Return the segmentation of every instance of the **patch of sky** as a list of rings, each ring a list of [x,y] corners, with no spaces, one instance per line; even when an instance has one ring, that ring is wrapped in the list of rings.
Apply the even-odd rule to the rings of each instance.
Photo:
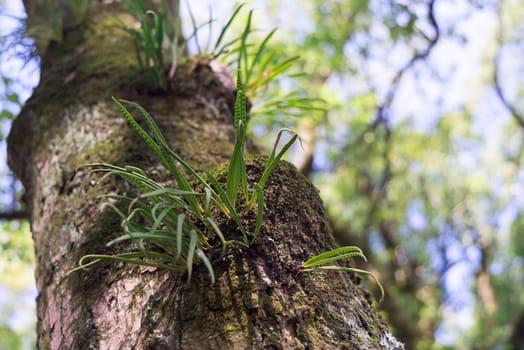
[[[408,206],[406,212],[407,222],[409,226],[412,230],[418,231],[422,231],[426,229],[428,225],[427,219],[425,213],[423,200],[417,198],[412,200]]]
[[[447,306],[450,306],[455,311],[461,310],[465,308],[474,308],[475,299],[471,291],[470,283],[475,272],[475,271],[468,262],[460,261],[447,269],[442,278],[442,284],[444,287],[444,297]]]
[[[383,252],[386,250],[386,246],[383,238],[381,234],[375,231],[371,231],[369,235],[369,241],[370,249],[374,252]]]
[[[438,327],[435,333],[435,339],[438,343],[449,346],[452,346],[456,343],[457,339],[461,339],[467,330],[471,328],[474,324],[474,313],[473,308],[464,308],[460,310],[457,310],[453,307],[445,305],[439,310],[443,316],[444,320]]]
[[[287,42],[296,45],[300,45],[304,43],[308,35],[315,31],[315,25],[310,15],[315,12],[314,8],[315,4],[312,2],[301,2],[293,0],[287,0],[273,1],[259,1],[263,4],[266,4],[272,15],[265,17],[272,22],[268,23],[266,28],[277,27],[279,32],[284,34],[280,37]],[[293,14],[291,18],[290,14]]]

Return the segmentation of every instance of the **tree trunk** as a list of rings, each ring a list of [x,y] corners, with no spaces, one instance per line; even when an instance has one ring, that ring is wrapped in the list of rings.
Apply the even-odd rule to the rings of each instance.
[[[24,184],[35,245],[38,319],[37,332],[39,349],[320,349],[340,348],[349,349],[401,348],[369,301],[369,296],[344,273],[299,273],[299,266],[310,257],[335,246],[317,190],[292,165],[282,162],[271,176],[264,193],[266,205],[262,230],[256,242],[249,248],[232,250],[225,256],[212,261],[218,281],[212,285],[204,268],[197,267],[189,284],[186,276],[157,269],[114,263],[104,263],[89,270],[66,276],[84,254],[109,252],[104,243],[120,234],[119,218],[109,210],[101,211],[99,195],[105,193],[128,193],[132,190],[120,179],[110,178],[98,183],[100,176],[78,166],[95,162],[139,166],[152,173],[160,173],[157,161],[109,100],[112,95],[141,103],[155,118],[177,152],[198,169],[216,170],[230,158],[233,140],[232,115],[235,93],[231,78],[220,65],[205,59],[191,59],[179,65],[169,93],[152,89],[138,71],[131,39],[118,28],[113,16],[126,17],[115,5],[97,5],[86,24],[64,27],[61,42],[51,42],[42,58],[40,84],[15,121],[8,141],[10,165]],[[250,178],[260,177],[262,159],[255,157],[248,164]]]

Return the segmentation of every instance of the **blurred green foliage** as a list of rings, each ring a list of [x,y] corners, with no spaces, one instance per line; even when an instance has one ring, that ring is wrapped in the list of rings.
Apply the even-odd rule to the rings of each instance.
[[[363,248],[370,262],[363,267],[377,274],[386,287],[386,300],[379,306],[397,335],[408,347],[417,349],[464,348],[494,349],[506,347],[516,320],[524,310],[524,300],[520,291],[524,277],[522,224],[522,129],[516,126],[517,116],[511,113],[522,109],[522,66],[507,58],[522,49],[523,6],[520,2],[503,0],[486,3],[467,1],[359,1],[319,1],[311,0],[292,10],[300,20],[288,23],[282,13],[290,3],[269,1],[269,11],[283,26],[287,51],[302,56],[302,70],[310,79],[303,81],[303,89],[328,101],[331,108],[322,118],[314,118],[314,165],[311,177],[320,189],[337,237],[342,244],[353,244]],[[513,110],[501,105],[501,96],[492,93],[497,78]],[[457,88],[455,79],[467,68],[481,73],[472,75]],[[482,44],[476,46],[481,28],[487,29],[481,36]],[[469,61],[461,61],[466,54]]]
[[[36,321],[34,279],[34,262],[33,245],[28,222],[9,222],[0,224],[0,340],[0,350],[7,350],[30,349],[35,348],[34,342]]]

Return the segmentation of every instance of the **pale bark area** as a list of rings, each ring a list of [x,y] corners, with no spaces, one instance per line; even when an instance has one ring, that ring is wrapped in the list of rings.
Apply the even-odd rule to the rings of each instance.
[[[266,189],[264,223],[259,239],[248,249],[234,249],[221,259],[218,253],[210,251],[218,281],[212,286],[204,269],[198,267],[190,284],[185,284],[186,276],[153,269],[110,263],[102,264],[87,271],[65,276],[83,254],[108,252],[104,242],[120,233],[118,218],[110,211],[99,211],[100,193],[127,193],[131,189],[119,179],[109,179],[95,186],[99,176],[77,166],[95,162],[139,165],[151,171],[158,171],[158,163],[109,101],[112,95],[140,102],[157,119],[177,152],[198,168],[212,170],[227,160],[232,148],[233,132],[231,125],[234,91],[217,66],[204,60],[192,60],[179,67],[171,93],[152,92],[137,76],[133,50],[128,37],[116,28],[111,16],[105,13],[109,8],[92,15],[93,20],[87,25],[65,31],[61,43],[52,43],[43,58],[41,83],[15,122],[9,140],[9,163],[25,185],[37,260],[36,277],[38,292],[38,347],[42,349],[316,349],[345,348],[349,349],[400,348],[400,344],[388,332],[387,326],[368,302],[369,296],[352,282],[348,274],[332,273],[299,273],[299,265],[309,257],[334,246],[331,230],[316,190],[291,166],[283,163],[271,177]],[[250,178],[255,181],[260,175],[261,160],[254,160],[249,163]],[[237,234],[234,225],[224,222],[230,236]],[[246,216],[246,226],[253,227],[253,217]]]

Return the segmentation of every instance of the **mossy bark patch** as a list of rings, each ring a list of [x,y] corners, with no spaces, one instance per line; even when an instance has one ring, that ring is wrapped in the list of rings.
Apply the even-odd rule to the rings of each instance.
[[[387,327],[366,300],[362,291],[352,283],[349,275],[335,272],[323,273],[302,273],[298,267],[309,257],[334,247],[332,236],[316,189],[290,164],[282,162],[271,176],[265,191],[265,201],[264,224],[260,235],[249,249],[235,249],[213,264],[219,281],[211,286],[204,273],[188,286],[181,286],[176,292],[177,303],[175,307],[179,328],[175,329],[178,347],[182,349],[238,349],[245,348],[264,349],[268,348],[283,349],[346,349],[379,348],[379,339],[387,331]],[[261,176],[265,159],[261,157],[248,162],[250,178],[255,180]]]

